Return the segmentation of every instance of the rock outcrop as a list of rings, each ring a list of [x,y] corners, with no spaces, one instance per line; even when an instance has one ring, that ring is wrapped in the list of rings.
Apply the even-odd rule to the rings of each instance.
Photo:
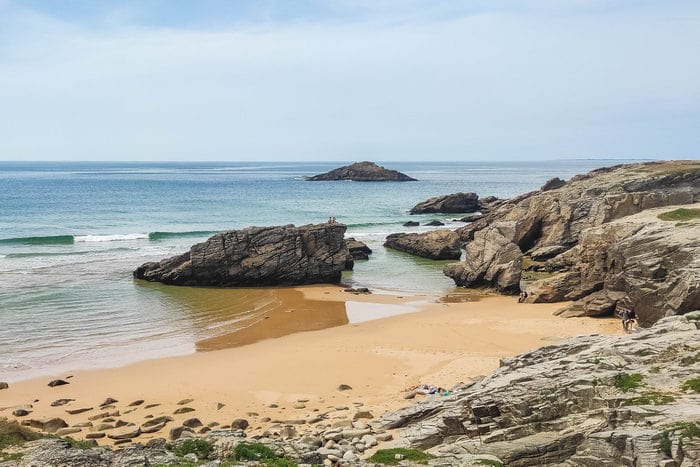
[[[343,180],[369,182],[372,181],[396,181],[400,182],[407,181],[416,181],[416,179],[395,170],[390,170],[378,165],[374,162],[364,161],[341,167],[333,170],[326,173],[304,178],[308,181],[338,181]]]
[[[472,213],[478,211],[480,207],[479,198],[476,193],[457,193],[453,194],[435,197],[419,203],[408,212],[411,214],[443,213]]]
[[[293,285],[320,283],[339,283],[342,272],[350,256],[343,236],[347,227],[342,224],[319,224],[296,227],[292,225],[269,227],[252,227],[215,235],[204,242],[192,246],[189,252],[157,262],[145,263],[134,272],[134,278],[174,285],[197,286],[260,286]]]
[[[563,465],[568,466],[610,466],[625,465],[648,466],[691,466],[700,463],[700,396],[688,381],[696,381],[700,370],[700,311],[683,317],[677,316],[661,319],[654,327],[623,337],[595,335],[577,337],[502,361],[500,370],[471,384],[455,388],[449,397],[437,397],[382,417],[376,426],[387,429],[400,429],[397,438],[410,447],[427,448],[445,464],[451,459],[454,465],[471,465],[469,461],[475,454],[496,456],[505,466]]]
[[[625,305],[641,310],[643,323],[647,325],[664,315],[687,312],[697,306],[698,264],[690,259],[699,255],[697,243],[692,241],[692,235],[670,235],[671,228],[624,227],[618,223],[606,228],[609,223],[656,207],[691,204],[700,201],[700,161],[671,161],[665,162],[622,165],[598,170],[574,177],[564,184],[556,180],[549,180],[540,190],[507,200],[491,200],[484,216],[457,230],[465,244],[467,262],[445,268],[445,273],[462,286],[493,286],[502,291],[516,292],[524,288],[535,293],[531,300],[544,301],[576,300],[604,290],[607,298],[598,295],[589,300],[596,313],[609,312],[622,292]],[[514,265],[519,261],[529,264],[532,260],[543,263],[538,274],[525,278]],[[545,272],[557,274],[542,282],[536,282],[531,289],[529,282],[546,276]],[[485,246],[490,241],[507,250],[501,252]],[[647,306],[642,303],[656,293],[660,298]],[[698,224],[692,223],[681,228],[692,231],[698,229]],[[672,251],[679,251],[670,260],[662,260]],[[671,299],[671,303],[660,307],[658,301]],[[679,289],[667,298],[664,293]]]
[[[384,245],[386,247],[423,257],[436,260],[459,259],[461,255],[460,242],[459,235],[452,230],[443,229],[422,233],[397,233],[387,236]]]
[[[353,237],[346,239],[346,243],[349,253],[353,260],[368,260],[371,253],[372,255],[372,250],[363,242],[357,240]]]

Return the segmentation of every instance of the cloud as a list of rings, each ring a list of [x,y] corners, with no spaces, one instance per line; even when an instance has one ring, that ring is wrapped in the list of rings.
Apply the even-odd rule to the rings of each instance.
[[[353,3],[328,1],[322,18],[246,22],[213,27],[147,26],[139,22],[148,15],[140,11],[103,12],[100,28],[20,8],[0,19],[0,113],[0,159],[161,159],[232,160],[466,159],[613,156],[691,157],[699,142],[696,130],[700,109],[700,60],[690,45],[699,43],[698,8],[678,2],[663,10],[640,8],[606,10],[597,2],[568,2],[568,9],[532,1],[528,10],[477,8],[456,15],[453,2],[437,2],[427,19],[418,16],[426,2],[411,2],[398,12],[395,1]],[[347,11],[354,6],[363,12],[353,16]]]

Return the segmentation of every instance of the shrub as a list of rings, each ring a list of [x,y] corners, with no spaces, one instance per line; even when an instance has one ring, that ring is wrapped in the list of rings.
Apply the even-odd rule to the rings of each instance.
[[[213,450],[213,445],[208,441],[201,439],[188,439],[175,449],[174,451],[176,455],[182,457],[188,454],[193,453],[201,460],[207,459]]]
[[[416,449],[393,448],[391,449],[381,449],[377,451],[370,457],[369,461],[371,462],[392,465],[399,464],[400,460],[395,458],[398,453],[403,456],[403,459],[419,463],[428,463],[426,462],[434,456]]]
[[[681,384],[681,389],[682,391],[690,390],[697,393],[700,393],[700,377],[696,378],[690,379]]]
[[[688,221],[694,219],[700,218],[700,209],[694,209],[680,208],[675,210],[666,212],[658,215],[657,217],[661,220],[666,221]]]
[[[625,392],[638,388],[642,385],[643,376],[640,374],[635,373],[635,374],[620,373],[615,376],[614,385],[617,388]]]
[[[625,400],[622,404],[623,406],[646,405],[661,405],[668,404],[675,401],[675,398],[671,395],[656,391],[646,391],[639,396],[635,397]]]

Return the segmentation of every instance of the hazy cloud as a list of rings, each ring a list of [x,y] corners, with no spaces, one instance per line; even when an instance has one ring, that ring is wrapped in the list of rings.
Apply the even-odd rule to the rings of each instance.
[[[162,2],[123,3],[120,7],[57,13],[42,4],[0,2],[0,159],[250,160],[455,159],[601,157],[697,157],[700,121],[700,59],[695,51],[700,40],[700,8],[693,2],[613,2],[575,0],[518,2],[429,2],[384,0],[363,2],[344,0],[304,2],[298,11],[284,10],[279,2],[238,3],[238,9],[217,16],[217,11],[171,11],[165,22]],[[173,8],[198,2],[165,2]]]

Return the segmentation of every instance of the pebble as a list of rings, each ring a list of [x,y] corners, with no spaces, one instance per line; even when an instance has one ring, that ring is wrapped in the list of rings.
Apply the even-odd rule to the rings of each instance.
[[[155,404],[149,404],[145,406],[144,405],[144,409],[148,409],[160,406],[162,404],[158,403],[153,403]]]
[[[139,406],[145,402],[144,400],[138,400],[134,401],[127,405],[130,407]]]
[[[188,399],[179,400],[181,401],[177,402],[177,405],[185,405],[190,403],[194,401],[194,399],[190,398],[186,398]]]
[[[175,410],[174,414],[182,414],[191,412],[195,411],[195,409],[188,407],[182,407],[176,410]]]
[[[390,441],[393,439],[393,435],[390,433],[381,433],[383,434],[378,434],[374,435],[377,440],[383,442]]]
[[[352,388],[350,385],[344,384],[340,384],[337,388],[338,391],[343,391],[352,390]]]
[[[8,389],[9,388],[9,384],[6,382],[0,382],[0,390],[4,389]]]
[[[217,402],[217,410],[219,410],[224,407],[226,406],[226,404],[219,402]]]
[[[49,405],[53,406],[51,407],[62,406],[70,402],[75,401],[75,399],[71,399],[65,398],[63,399],[58,399],[54,401]]]
[[[12,412],[12,414],[16,417],[21,417],[29,415],[32,412],[24,409],[17,409]]]
[[[297,403],[293,405],[294,410],[295,409],[302,409],[306,408],[306,405],[302,403]]]
[[[348,406],[337,406],[336,405],[335,410],[340,411],[350,410]]]
[[[70,384],[66,381],[61,379],[57,379],[49,382],[48,385],[50,387],[55,387]]]
[[[100,405],[100,407],[113,404],[118,402],[119,401],[108,396]]]
[[[68,410],[66,410],[67,413],[71,415],[74,415],[86,412],[94,409],[91,407],[87,408],[83,408]]]

